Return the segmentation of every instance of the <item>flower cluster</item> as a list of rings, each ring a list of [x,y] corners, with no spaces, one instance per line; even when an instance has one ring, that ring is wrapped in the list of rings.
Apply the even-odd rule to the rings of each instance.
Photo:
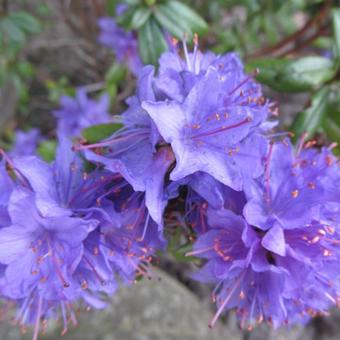
[[[119,282],[127,284],[133,283],[137,275],[150,275],[148,266],[156,249],[161,249],[165,242],[159,238],[158,226],[149,216],[145,203],[145,195],[134,191],[122,177],[97,169],[89,173],[85,169],[83,160],[72,150],[72,146],[66,138],[60,138],[55,163],[49,165],[35,156],[17,157],[7,163],[8,169],[1,162],[0,175],[1,190],[0,203],[0,252],[1,274],[0,283],[2,297],[19,304],[16,320],[21,325],[35,323],[35,340],[38,334],[40,319],[61,316],[64,323],[63,334],[67,331],[67,319],[76,322],[72,304],[79,299],[96,308],[103,308],[105,304],[100,297],[100,293],[113,294]]]
[[[238,56],[232,53],[221,56],[200,53],[196,40],[194,50],[191,54],[184,44],[184,60],[174,45],[174,51],[162,54],[158,71],[147,65],[140,71],[135,95],[127,99],[127,109],[120,117],[122,127],[106,139],[94,144],[78,144],[72,147],[68,137],[79,135],[81,129],[95,123],[109,121],[105,96],[97,105],[82,92],[78,93],[77,102],[64,98],[64,109],[57,112],[59,143],[55,163],[47,164],[35,156],[4,158],[0,170],[0,238],[0,285],[2,297],[18,303],[17,321],[21,324],[35,323],[35,340],[41,319],[60,315],[67,331],[67,320],[76,320],[71,304],[78,300],[97,308],[104,308],[101,293],[112,294],[120,283],[133,283],[139,275],[151,276],[149,265],[156,251],[166,248],[165,228],[174,215],[182,217],[194,234],[196,241],[188,255],[205,259],[204,267],[192,275],[195,279],[216,285],[212,295],[219,309],[209,325],[214,325],[221,314],[230,309],[235,309],[242,326],[250,328],[264,320],[276,327],[288,323],[305,322],[312,316],[326,313],[331,306],[339,304],[340,216],[340,178],[339,163],[330,148],[315,149],[312,142],[301,141],[295,148],[288,138],[280,139],[270,132],[275,125],[276,108],[262,96],[261,87],[253,79],[254,75],[247,75]],[[184,201],[185,205],[168,203],[174,201]]]

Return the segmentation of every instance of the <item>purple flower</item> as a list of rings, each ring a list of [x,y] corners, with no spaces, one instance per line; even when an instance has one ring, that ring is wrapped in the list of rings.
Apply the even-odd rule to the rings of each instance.
[[[84,254],[74,275],[74,279],[81,283],[81,287],[84,291],[83,299],[97,308],[101,301],[97,295],[98,291],[112,294],[118,285],[117,276],[125,284],[133,284],[136,277],[142,275],[150,277],[149,264],[156,250],[164,248],[163,236],[159,232],[159,226],[153,221],[145,204],[145,194],[141,192],[135,192],[129,184],[122,178],[116,178],[109,190],[97,199],[97,208],[93,215],[100,221],[99,227],[90,234],[84,243]]]
[[[329,285],[329,283],[338,280],[340,274],[336,264],[339,260],[339,253],[334,242],[339,235],[330,234],[327,230],[326,226],[316,223],[311,226],[285,230],[276,225],[267,232],[263,232],[256,228],[249,225],[244,218],[226,210],[208,210],[208,221],[211,229],[199,238],[190,254],[208,259],[207,263],[200,272],[196,273],[194,277],[203,282],[213,282],[217,284],[213,294],[213,299],[217,302],[218,310],[211,322],[212,327],[220,315],[227,309],[235,309],[242,326],[250,329],[256,324],[264,320],[276,327],[280,325],[308,319],[310,315],[314,315],[326,313],[327,309],[338,301],[339,288],[337,284]]]
[[[205,266],[193,276],[200,281],[217,283],[213,295],[219,309],[211,322],[212,327],[221,314],[228,309],[235,309],[242,327],[252,328],[256,324],[264,320],[276,327],[288,323],[305,322],[311,316],[325,314],[330,307],[339,303],[339,287],[338,283],[340,272],[337,264],[339,260],[339,232],[337,228],[339,221],[326,219],[321,208],[328,205],[327,192],[325,185],[330,165],[326,158],[312,150],[304,149],[296,153],[288,142],[270,145],[264,175],[248,183],[245,194],[246,201],[242,213],[236,214],[229,210],[210,207],[206,209],[208,232],[200,236],[189,254],[207,259]],[[333,208],[339,210],[339,202],[333,202]]]
[[[40,132],[39,130],[34,128],[27,132],[22,131],[18,129],[15,133],[15,141],[13,146],[11,150],[10,151],[10,156],[14,157],[17,156],[26,156],[33,155],[36,153],[37,145],[41,138]]]
[[[58,134],[60,134],[67,137],[80,136],[82,129],[86,128],[92,125],[108,123],[112,120],[109,111],[109,96],[105,93],[98,101],[90,99],[84,89],[77,89],[76,98],[65,96],[61,98],[61,108],[53,113],[58,121]]]
[[[170,143],[176,157],[176,166],[169,178],[176,181],[196,172],[201,171],[209,174],[219,181],[236,190],[242,190],[244,179],[258,176],[263,172],[263,158],[267,149],[267,141],[260,133],[260,126],[268,114],[268,105],[259,104],[256,96],[250,99],[240,94],[242,85],[237,83],[238,78],[234,79],[232,71],[230,71],[229,77],[223,76],[217,68],[210,66],[204,75],[192,88],[182,104],[176,101],[153,102],[151,101],[143,102],[142,106],[148,113],[155,123],[161,135],[167,143]]]
[[[87,174],[81,158],[73,152],[71,142],[62,136],[59,141],[55,163],[48,164],[34,156],[16,158],[10,164],[17,176],[15,188],[2,163],[0,170],[0,183],[3,187],[0,198],[0,208],[7,212],[7,221],[0,230],[0,282],[1,294],[7,299],[15,301],[18,306],[17,319],[20,324],[28,324],[35,323],[35,340],[37,336],[41,318],[62,317],[64,324],[63,334],[68,328],[68,318],[75,319],[71,304],[78,300],[83,300],[86,304],[96,308],[104,308],[105,304],[102,300],[102,293],[111,294],[117,289],[119,280],[130,285],[140,275],[150,276],[149,264],[156,250],[164,247],[162,227],[152,219],[151,212],[158,211],[162,213],[165,205],[157,178],[150,177],[149,192],[136,192],[120,175],[96,169]],[[163,150],[159,150],[160,162],[164,161]],[[162,182],[164,175],[159,177]]]
[[[320,204],[325,204],[326,194],[324,182],[328,179],[327,172],[328,166],[325,158],[322,166],[317,164],[323,160],[319,157],[315,157],[315,152],[311,153],[303,150],[296,155],[294,149],[287,140],[284,142],[270,146],[266,162],[266,168],[265,175],[258,179],[249,183],[245,190],[248,202],[244,208],[244,215],[249,223],[263,230],[269,230],[274,224],[279,223],[283,229],[292,229],[302,225],[309,225],[312,220],[318,216],[319,208]]]
[[[206,233],[210,228],[207,219],[207,211],[208,207],[218,210],[224,208],[232,211],[238,214],[242,213],[242,210],[246,201],[243,192],[236,191],[215,180],[214,178],[207,174],[198,172],[192,175],[187,178],[187,191],[186,204],[185,206],[187,221],[194,231],[199,235]]]
[[[85,149],[85,156],[90,161],[103,164],[107,170],[113,173],[119,173],[130,183],[135,191],[142,191],[146,193],[146,204],[154,221],[161,226],[162,222],[162,216],[166,201],[163,196],[165,175],[169,167],[174,162],[172,151],[165,145],[156,146],[160,139],[159,134],[153,122],[141,106],[141,101],[146,100],[153,100],[155,97],[152,87],[154,69],[150,66],[144,68],[139,78],[137,95],[128,99],[129,108],[122,116],[124,127],[115,133],[108,139],[96,144],[85,146],[80,146],[79,149]],[[86,149],[95,149],[101,148],[100,153],[95,153]]]
[[[23,188],[16,188],[11,195],[8,207],[12,225],[0,230],[0,242],[1,246],[0,257],[0,262],[7,266],[5,273],[6,285],[4,291],[5,296],[16,299],[25,297],[34,291],[38,291],[41,298],[48,300],[52,300],[59,297],[63,299],[73,297],[76,293],[70,285],[70,278],[80,260],[82,253],[82,241],[86,238],[88,233],[96,227],[96,221],[86,220],[68,215],[48,216],[43,216],[39,210],[34,192]]]
[[[140,59],[138,51],[138,42],[136,37],[134,33],[125,31],[124,29],[118,26],[113,18],[107,17],[103,17],[98,20],[98,24],[101,30],[99,37],[99,42],[105,46],[111,48],[114,52],[119,63],[126,63],[133,74],[137,75],[141,69],[143,65]]]
[[[80,158],[72,151],[71,143],[63,137],[57,150],[56,161],[51,164],[47,164],[35,156],[15,158],[11,164],[17,177],[15,189],[11,190],[12,185],[8,185],[8,205],[7,209],[9,222],[0,231],[0,262],[4,267],[4,276],[1,283],[2,293],[6,298],[15,300],[20,305],[17,315],[18,321],[22,324],[36,322],[36,330],[43,314],[46,317],[61,314],[65,321],[66,308],[71,317],[70,305],[76,299],[83,298],[86,302],[98,307],[102,305],[83,290],[80,282],[75,276],[84,256],[88,239],[88,235],[98,227],[100,221],[95,215],[97,211],[96,198],[102,194],[106,184],[112,180],[112,175],[97,171],[87,174]],[[1,176],[1,182],[8,183],[8,175]]]
[[[14,187],[14,183],[10,176],[8,174],[6,170],[6,166],[4,162],[0,162],[0,189],[1,187],[0,196],[0,228],[8,226],[10,222],[9,216],[7,211],[9,198],[12,192]]]

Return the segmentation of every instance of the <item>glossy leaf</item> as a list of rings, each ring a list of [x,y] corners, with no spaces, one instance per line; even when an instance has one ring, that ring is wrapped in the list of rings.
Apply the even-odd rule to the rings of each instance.
[[[130,27],[133,29],[138,29],[146,23],[146,22],[149,18],[151,14],[151,11],[147,8],[143,7],[139,7],[134,13],[131,20]]]
[[[18,43],[23,44],[25,41],[25,35],[23,31],[17,26],[15,22],[14,22],[8,17],[0,21],[0,29],[3,33],[3,38],[7,44],[10,43]]]
[[[202,34],[206,32],[208,28],[208,26],[204,19],[189,7],[183,3],[179,1],[173,0],[169,0],[166,5],[176,18],[178,23],[185,23],[191,28],[191,32],[195,33]]]
[[[168,46],[163,33],[161,29],[157,23],[154,19],[149,19],[146,23],[140,30],[138,36],[139,44],[139,48],[140,54],[142,59],[145,64],[151,64],[156,65],[158,61],[160,55],[166,50]]]
[[[16,12],[10,14],[9,17],[10,20],[15,23],[17,27],[23,30],[24,32],[29,33],[36,33],[40,32],[42,27],[41,26],[40,22],[33,16],[25,12]]]
[[[291,61],[287,59],[271,58],[263,58],[257,59],[251,61],[247,63],[246,68],[246,72],[252,72],[257,68],[259,72],[256,78],[258,81],[278,91],[285,91],[285,87],[284,84],[278,82],[277,78],[284,67],[286,67]]]
[[[298,92],[299,91],[307,91],[320,86],[324,83],[333,78],[335,74],[336,69],[333,61],[327,58],[320,57],[314,56],[310,56],[296,60],[284,67],[281,73],[278,78],[278,81],[284,83],[288,89]]]
[[[266,58],[254,60],[247,64],[247,69],[248,71],[257,67],[260,72],[256,78],[263,83],[278,91],[285,92],[302,92],[314,90],[333,78],[336,72],[336,68],[334,62],[327,58],[311,56],[295,60],[272,58]]]
[[[302,133],[307,132],[310,137],[313,136],[316,131],[322,129],[323,120],[327,112],[328,101],[329,95],[329,91],[328,87],[324,87],[314,94],[312,98],[311,105],[305,110],[299,113],[294,123],[293,122],[292,130],[295,134],[296,140]]]
[[[164,5],[159,5],[156,9],[154,13],[156,19],[161,26],[172,35],[182,40],[186,35],[192,36],[193,32],[191,28],[186,21],[178,20],[178,16],[168,6]]]
[[[38,147],[37,153],[46,161],[48,162],[52,162],[55,158],[55,156],[57,144],[55,140],[50,140],[42,142]]]
[[[95,125],[85,129],[82,131],[82,135],[86,140],[87,142],[91,143],[95,143],[101,140],[105,139],[109,137],[116,131],[122,127],[124,125],[117,123],[112,123],[110,124],[103,124]]]
[[[339,64],[340,60],[340,9],[334,9],[332,13],[333,23],[334,38],[334,42],[335,46],[334,45],[335,55],[338,61]]]

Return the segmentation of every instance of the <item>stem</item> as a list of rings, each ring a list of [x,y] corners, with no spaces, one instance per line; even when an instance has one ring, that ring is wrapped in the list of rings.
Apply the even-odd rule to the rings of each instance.
[[[267,55],[272,54],[276,51],[281,49],[287,45],[296,41],[297,39],[314,26],[318,26],[327,15],[331,9],[331,5],[332,1],[330,0],[326,0],[324,7],[320,11],[315,17],[309,19],[303,27],[289,36],[283,39],[273,46],[270,46],[261,50],[255,52],[247,58],[255,58]]]

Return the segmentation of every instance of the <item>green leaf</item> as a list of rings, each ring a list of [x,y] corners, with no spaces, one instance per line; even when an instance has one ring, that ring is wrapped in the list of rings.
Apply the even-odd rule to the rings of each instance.
[[[134,6],[137,5],[141,3],[141,0],[124,0],[122,1],[130,6]]]
[[[317,89],[320,86],[333,78],[336,72],[336,68],[333,61],[322,57],[311,56],[295,60],[272,58],[264,58],[251,61],[247,66],[247,70],[259,68],[260,73],[256,76],[257,80],[269,86],[278,91],[285,92],[303,92]]]
[[[308,56],[310,57],[305,57],[292,62],[285,67],[284,68],[278,78],[278,81],[284,83],[287,88],[291,91],[306,91],[317,88],[326,82],[334,77],[336,70],[335,66],[333,61],[327,58],[320,57],[314,56]]]
[[[193,32],[190,26],[184,21],[179,20],[175,13],[166,5],[160,5],[155,9],[154,13],[155,17],[158,22],[164,29],[177,38],[182,39],[187,35],[192,36]]]
[[[116,12],[116,8],[118,0],[106,0],[106,11],[107,15],[111,16],[115,16]]]
[[[28,79],[33,76],[34,72],[34,68],[32,64],[28,62],[26,62],[22,61],[24,62],[19,62],[17,65],[17,70],[19,75],[25,79]]]
[[[155,5],[157,0],[144,0],[147,5],[150,6],[150,7]]]
[[[55,158],[55,156],[57,144],[55,140],[50,140],[42,142],[38,147],[37,153],[46,161],[48,162],[52,162]]]
[[[131,26],[132,19],[134,15],[135,11],[135,7],[129,7],[128,9],[124,11],[121,15],[116,17],[116,23],[121,26],[122,26],[126,29],[129,30]]]
[[[204,19],[182,2],[177,1],[173,0],[169,0],[166,5],[172,12],[177,19],[178,24],[185,23],[191,28],[191,32],[199,34],[202,34],[206,32],[208,28],[208,26]]]
[[[139,48],[140,54],[142,59],[145,64],[150,64],[157,65],[160,56],[163,52],[167,50],[168,46],[163,33],[159,26],[155,20],[151,18],[145,25],[141,27],[138,37],[139,43]]]
[[[334,39],[335,47],[334,45],[335,52],[335,56],[339,64],[340,60],[340,9],[333,9],[332,14],[333,23]]]
[[[114,62],[107,72],[105,77],[106,83],[107,85],[112,84],[117,84],[121,82],[124,78],[126,73],[126,67],[122,65]]]
[[[113,123],[109,124],[103,124],[95,125],[85,129],[82,131],[82,135],[86,140],[87,142],[91,143],[95,143],[107,138],[111,136],[112,134],[123,126],[123,124],[117,123]]]
[[[24,32],[18,27],[14,21],[13,21],[8,17],[0,21],[0,30],[2,30],[4,34],[4,38],[7,43],[11,43],[12,42],[22,44],[25,42],[25,37],[26,39]]]
[[[283,68],[287,66],[291,61],[287,59],[271,58],[262,58],[260,59],[255,59],[247,63],[246,68],[246,72],[251,72],[258,68],[259,72],[256,78],[258,81],[278,91],[284,91],[286,87],[279,83],[278,84],[277,78]]]
[[[292,130],[295,134],[296,140],[302,133],[307,132],[310,137],[313,136],[316,131],[322,129],[323,120],[327,112],[327,108],[329,95],[329,91],[328,87],[324,87],[314,94],[311,101],[311,105],[305,110],[299,113],[296,118],[292,126]]]
[[[339,143],[337,144],[340,145],[340,125],[337,124],[332,118],[328,116],[328,117],[325,118],[323,124],[323,129],[329,139],[333,142]]]
[[[173,254],[177,262],[190,262],[197,261],[197,258],[193,256],[186,256],[187,253],[191,251],[192,251],[192,243],[188,243],[183,245],[173,251]]]
[[[146,23],[146,22],[149,18],[151,14],[151,11],[147,8],[143,7],[139,7],[134,13],[130,24],[130,28],[133,29],[138,29]]]
[[[10,14],[8,18],[13,22],[17,25],[16,26],[23,30],[24,32],[29,33],[37,33],[41,31],[41,25],[39,21],[36,18],[29,14],[25,12],[15,12]]]

